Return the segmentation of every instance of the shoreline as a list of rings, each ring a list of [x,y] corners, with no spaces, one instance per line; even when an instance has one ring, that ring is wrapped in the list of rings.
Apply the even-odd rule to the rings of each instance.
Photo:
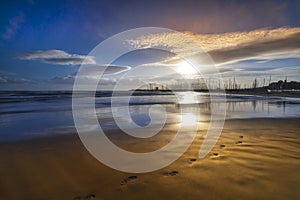
[[[72,126],[59,126],[52,130],[53,131],[59,131],[54,134],[47,133],[51,131],[49,131],[45,134],[39,136],[20,139],[0,140],[0,145],[7,144],[29,143],[33,142],[37,142],[45,140],[56,140],[61,139],[67,137],[74,137],[74,136],[78,137],[78,134],[76,128]],[[276,121],[299,121],[300,117],[291,116],[288,116],[284,117],[275,117],[277,118],[271,117],[248,117],[244,118],[242,117],[225,119],[225,123],[234,122],[232,123],[239,122],[249,121],[256,120],[262,120],[271,122]],[[107,130],[103,129],[106,134],[112,134],[116,136],[120,133],[120,129],[116,127],[109,130]],[[209,119],[204,121],[198,122],[204,124],[209,124],[210,120]],[[172,126],[178,123],[170,123],[166,125],[168,126]],[[65,132],[68,132],[66,133],[60,133],[61,129]],[[65,129],[69,129],[70,130],[65,130]]]

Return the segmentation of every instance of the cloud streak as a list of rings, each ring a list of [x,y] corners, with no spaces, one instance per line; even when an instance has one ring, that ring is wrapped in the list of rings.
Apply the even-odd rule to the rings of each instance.
[[[35,81],[27,79],[23,78],[14,77],[2,76],[0,74],[0,84],[21,84],[28,83],[32,83]]]
[[[103,72],[103,76],[100,77],[93,74],[88,73],[79,75],[76,73],[69,74],[65,76],[60,77],[56,77],[46,80],[32,80],[20,77],[12,77],[13,73],[8,72],[4,71],[0,71],[0,90],[6,89],[13,88],[17,85],[17,89],[28,89],[28,88],[32,89],[32,84],[36,84],[35,85],[34,89],[39,90],[39,89],[68,90],[72,90],[76,75],[81,79],[86,80],[86,84],[90,84],[90,81],[94,82],[95,80],[99,81],[99,85],[110,91],[119,79],[110,77],[108,76],[116,74],[132,69],[128,66],[110,65],[99,65],[97,66],[89,66],[85,68],[88,68],[98,68],[100,71],[106,69]],[[130,79],[128,83],[138,81],[135,79]],[[89,72],[89,69],[85,72]]]
[[[23,12],[21,12],[16,16],[14,17],[9,20],[9,24],[6,28],[4,33],[1,35],[2,39],[3,39],[7,40],[12,38],[15,34],[19,28],[20,26],[24,21],[24,16]]]
[[[186,32],[186,38],[181,37],[180,33],[170,33],[156,34],[145,37],[138,38],[134,40],[127,41],[129,45],[139,48],[153,48],[162,46],[163,47],[167,46],[172,48],[173,51],[187,56],[191,58],[196,59],[201,57],[202,52],[199,52],[197,45],[195,43],[201,46],[212,58],[217,65],[222,65],[230,63],[235,63],[240,61],[256,59],[259,60],[269,60],[287,58],[300,58],[300,28],[280,28],[276,29],[262,29],[245,32],[239,32],[219,34],[197,34],[189,32]],[[168,60],[164,60],[163,63],[177,63],[180,58],[174,57]]]
[[[83,64],[85,65],[92,64],[96,64],[95,58],[92,56],[81,55],[75,54],[70,54],[64,51],[60,50],[48,50],[46,51],[38,51],[23,53],[20,57],[19,55],[19,59],[24,60],[36,60],[40,61],[44,63],[60,65],[79,65]]]
[[[249,43],[238,45],[234,47],[226,48],[222,48],[214,50],[208,52],[216,63],[220,64],[229,63],[235,63],[241,61],[254,59],[261,60],[270,60],[290,58],[300,58],[300,30],[298,33],[294,33],[285,37],[280,37],[269,40],[263,41],[258,41],[260,42],[254,41]]]
[[[91,79],[100,80],[104,79],[105,80],[109,78],[100,77],[96,75],[89,73],[92,72],[87,68],[83,69],[86,71],[82,72],[81,73],[80,77],[79,74],[75,73],[70,74],[63,77],[55,77],[51,79],[52,82],[61,83],[73,83],[77,75],[78,77],[79,78],[88,80]],[[128,66],[112,65],[103,65],[101,66],[92,66],[93,70],[92,71],[94,71],[96,67],[97,68],[101,71],[103,71],[103,74],[104,75],[112,75],[127,71],[131,69],[132,68]],[[102,70],[106,70],[104,71]]]
[[[112,74],[116,74],[130,70],[131,68],[130,66],[126,66],[114,65],[104,65],[102,66],[96,66],[99,68],[106,68],[104,72],[104,75]]]

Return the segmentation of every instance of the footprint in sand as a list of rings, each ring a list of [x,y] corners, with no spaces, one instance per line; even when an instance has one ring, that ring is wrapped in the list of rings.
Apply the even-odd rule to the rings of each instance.
[[[222,144],[221,143],[220,148],[224,148],[225,146],[226,145]]]
[[[137,176],[133,175],[134,176],[130,176],[125,179],[122,180],[120,184],[121,186],[125,185],[129,182],[133,180],[137,179]]]
[[[84,197],[80,196],[78,196],[73,198],[73,200],[95,200],[96,199],[96,195],[94,194],[90,194]]]
[[[169,172],[163,172],[163,175],[166,176],[175,176],[179,174],[179,172],[177,171],[173,171]]]
[[[242,144],[243,143],[242,140],[240,140],[235,143],[237,144]],[[243,139],[245,137],[241,135],[241,136],[238,137],[241,139]]]
[[[87,195],[85,198],[85,200],[91,200],[96,199],[96,196],[93,194],[89,194],[91,195]]]
[[[198,160],[196,158],[192,158],[188,160],[192,163]]]
[[[220,156],[220,154],[218,152],[215,152],[211,154],[210,158],[213,159],[221,159],[225,157]]]

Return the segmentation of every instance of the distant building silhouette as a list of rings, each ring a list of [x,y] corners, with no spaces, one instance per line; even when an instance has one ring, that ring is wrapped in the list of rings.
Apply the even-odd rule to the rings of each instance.
[[[273,90],[300,90],[300,82],[293,81],[289,82],[288,83],[286,78],[285,81],[279,80],[278,82],[274,82],[269,84],[268,89]]]

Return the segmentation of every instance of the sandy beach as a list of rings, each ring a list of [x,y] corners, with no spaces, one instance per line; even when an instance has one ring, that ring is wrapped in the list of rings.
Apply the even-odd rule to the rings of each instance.
[[[187,0],[145,1],[95,0],[85,1],[71,0],[49,1],[23,0],[15,1],[2,0],[0,9],[0,200],[300,200],[300,11],[300,0],[253,1],[221,0],[205,1]]]
[[[199,129],[197,137],[186,153],[170,166],[154,172],[142,174],[132,174],[119,172],[104,165],[92,157],[84,147],[76,134],[70,135],[65,135],[25,141],[11,142],[2,142],[0,146],[0,189],[1,199],[90,199],[236,199],[298,199],[300,195],[299,187],[300,183],[300,134],[299,118],[270,119],[249,119],[227,120],[221,136],[214,148],[206,158],[200,160],[197,156],[206,131]],[[125,137],[118,137],[117,143],[122,147],[131,150],[149,151],[162,145],[169,140],[172,134],[167,134],[170,129],[161,134],[160,138],[152,139],[143,149],[136,142]],[[114,132],[112,139],[119,134]]]

